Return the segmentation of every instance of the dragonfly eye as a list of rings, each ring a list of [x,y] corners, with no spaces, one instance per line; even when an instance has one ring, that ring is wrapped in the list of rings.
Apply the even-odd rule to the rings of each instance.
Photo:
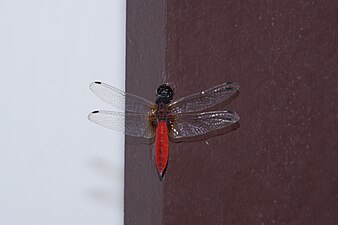
[[[165,84],[161,84],[163,85],[160,85],[157,89],[156,93],[157,97],[164,98],[169,98],[167,99],[172,100],[173,96],[173,91],[171,87]]]

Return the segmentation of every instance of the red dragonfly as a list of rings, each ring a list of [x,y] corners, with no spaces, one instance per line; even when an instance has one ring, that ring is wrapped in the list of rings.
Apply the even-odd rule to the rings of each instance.
[[[90,89],[102,100],[123,111],[122,112],[112,111],[94,111],[88,115],[88,119],[104,127],[122,132],[130,136],[155,140],[155,152],[156,166],[161,179],[163,178],[165,170],[167,166],[169,154],[168,151],[169,141],[178,142],[191,138],[212,134],[212,132],[222,130],[239,121],[240,117],[235,111],[211,111],[210,110],[219,108],[229,103],[239,93],[239,85],[234,82],[229,82],[221,84],[207,90],[181,98],[171,103],[174,94],[172,88],[167,84],[163,84],[158,87],[156,91],[156,99],[155,103],[143,98],[120,90],[107,84],[100,82],[94,82],[90,84]]]

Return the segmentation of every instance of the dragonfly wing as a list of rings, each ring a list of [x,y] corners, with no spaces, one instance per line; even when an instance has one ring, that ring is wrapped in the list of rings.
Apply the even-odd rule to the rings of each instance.
[[[229,103],[235,97],[239,90],[239,85],[234,82],[228,82],[216,86],[210,89],[180,99],[176,101],[170,105],[172,112],[177,113],[184,113],[199,112],[208,109],[213,108],[217,109]]]
[[[197,113],[185,114],[175,114],[174,118],[170,136],[174,139],[188,138],[203,135],[210,133],[214,131],[221,130],[228,127],[233,124],[239,121],[240,117],[236,112],[230,111],[214,111],[210,112]]]
[[[136,113],[128,113],[108,111],[101,110],[99,111],[94,111],[88,115],[88,119],[93,122],[104,127],[118,131],[126,134],[127,135],[135,137],[152,138],[154,137],[154,132],[150,125],[150,118],[148,114]]]
[[[115,107],[124,111],[140,113],[150,113],[154,105],[151,101],[145,99],[132,94],[126,93],[116,88],[105,83],[96,81],[96,82],[91,83],[89,87],[93,92],[96,95],[101,99],[109,104],[110,104]]]

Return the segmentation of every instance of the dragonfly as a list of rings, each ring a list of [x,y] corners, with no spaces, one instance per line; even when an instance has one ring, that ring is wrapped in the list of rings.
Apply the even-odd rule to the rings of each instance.
[[[234,82],[227,82],[197,93],[172,101],[174,94],[173,88],[168,84],[161,84],[156,91],[156,101],[154,102],[133,94],[122,91],[110,85],[99,81],[95,81],[88,86],[92,92],[102,100],[121,111],[115,111],[97,110],[92,112],[88,115],[88,119],[93,122],[104,127],[122,132],[129,136],[155,141],[155,162],[160,179],[162,180],[169,160],[169,141],[174,142],[178,142],[194,138],[212,134],[213,132],[225,129],[238,122],[240,118],[236,112],[227,110],[219,111],[216,110],[226,105],[236,97],[239,92],[239,85]]]

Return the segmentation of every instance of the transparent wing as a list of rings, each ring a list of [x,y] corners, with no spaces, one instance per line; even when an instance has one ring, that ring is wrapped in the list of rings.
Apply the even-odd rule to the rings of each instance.
[[[230,111],[214,111],[212,112],[195,113],[187,114],[175,114],[173,121],[173,126],[171,130],[171,137],[175,139],[193,137],[210,133],[211,132],[223,129],[239,121],[240,117],[236,112]]]
[[[102,111],[94,111],[88,115],[88,119],[93,122],[104,127],[118,131],[127,135],[137,137],[150,138],[154,137],[154,133],[150,125],[151,120],[150,119],[149,114],[135,113],[128,113],[108,111],[100,110]]]
[[[236,94],[239,90],[239,85],[234,82],[228,82],[216,86],[210,89],[182,98],[174,102],[170,105],[172,112],[177,113],[184,113],[199,112],[208,109],[212,108],[216,109],[221,107],[229,103],[233,98],[237,96]]]
[[[126,93],[114,87],[104,83],[96,81],[96,82],[91,83],[89,87],[93,92],[94,94],[104,101],[119,109],[124,110],[122,111],[141,113],[149,113],[154,105],[151,101],[145,99],[132,94]]]

